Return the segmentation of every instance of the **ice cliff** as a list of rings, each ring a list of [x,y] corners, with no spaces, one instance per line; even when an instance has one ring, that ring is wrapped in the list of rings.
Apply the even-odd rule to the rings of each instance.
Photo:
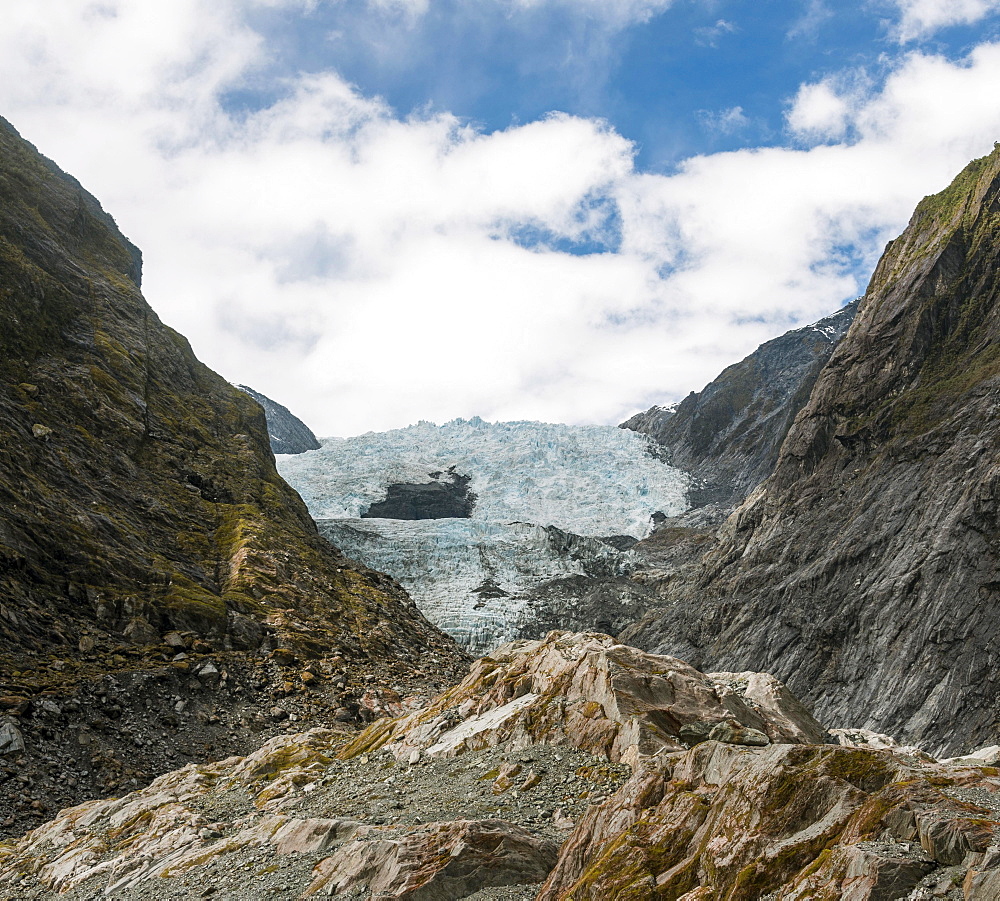
[[[523,632],[531,614],[525,592],[552,580],[575,575],[617,575],[629,569],[633,559],[619,538],[615,546],[600,539],[613,536],[643,537],[650,532],[654,513],[674,515],[685,510],[688,476],[658,459],[648,437],[611,427],[562,425],[531,422],[489,423],[475,417],[438,426],[424,421],[404,429],[343,439],[324,439],[320,450],[278,458],[279,472],[299,491],[324,534],[348,554],[399,579],[430,618],[475,653],[482,653]],[[468,477],[469,517],[402,519],[363,518],[374,505],[378,510],[395,488],[435,483],[452,484],[456,477]]]

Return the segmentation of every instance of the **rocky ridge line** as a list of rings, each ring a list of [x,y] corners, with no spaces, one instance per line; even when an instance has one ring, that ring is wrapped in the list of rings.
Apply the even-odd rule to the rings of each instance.
[[[297,454],[319,449],[321,445],[312,430],[286,407],[245,385],[235,386],[259,403],[265,412],[270,446],[274,454]]]
[[[853,301],[831,316],[764,343],[743,360],[726,368],[716,379],[699,392],[693,392],[676,405],[655,406],[630,418],[619,427],[651,436],[661,446],[668,462],[694,476],[688,496],[693,507],[715,504],[724,508],[740,502],[772,472],[782,443],[797,413],[805,404],[821,370],[848,329],[856,313],[859,301]]]

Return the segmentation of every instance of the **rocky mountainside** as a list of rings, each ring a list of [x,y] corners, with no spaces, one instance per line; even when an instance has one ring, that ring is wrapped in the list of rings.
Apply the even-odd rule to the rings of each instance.
[[[303,503],[276,472],[261,407],[198,361],[184,338],[162,324],[140,295],[140,256],[95,199],[0,120],[0,663],[0,759],[26,749],[27,762],[0,770],[0,824],[10,828],[22,816],[149,777],[177,759],[247,745],[243,719],[274,703],[271,690],[295,695],[303,684],[284,675],[276,664],[312,661],[317,685],[329,674],[420,662],[433,674],[453,673],[463,660],[452,642],[428,624],[396,582],[348,560],[320,537]],[[194,699],[221,687],[220,697],[239,695],[243,710]],[[184,707],[201,715],[203,731],[185,729]],[[265,666],[262,654],[280,655]]]
[[[274,454],[297,454],[320,448],[320,443],[308,426],[293,414],[286,407],[245,385],[237,385],[238,388],[258,402],[264,410],[271,449]]]
[[[1000,732],[995,699],[1000,687],[996,655],[1000,582],[1000,434],[996,426],[1000,386],[1000,150],[970,164],[945,191],[921,201],[904,233],[885,250],[849,331],[836,348],[783,443],[773,475],[728,519],[717,543],[685,577],[672,579],[662,593],[665,603],[628,632],[630,640],[711,668],[760,668],[776,673],[835,726],[850,721],[892,733],[928,748],[945,750],[993,740]]]
[[[748,901],[802,899],[994,901],[1000,888],[1000,788],[995,747],[977,759],[942,762],[863,732],[839,745],[779,681],[761,672],[702,674],[677,659],[643,653],[600,635],[553,633],[541,641],[512,643],[478,662],[464,681],[419,710],[378,720],[359,735],[340,727],[274,738],[250,756],[185,767],[128,796],[80,805],[0,849],[0,894],[23,901],[58,897],[75,901],[106,895],[129,901],[163,898],[241,901],[279,897],[399,898],[420,901],[547,899],[663,899]]]
[[[772,472],[782,443],[795,417],[806,402],[819,374],[854,318],[859,301],[854,301],[833,315],[764,343],[745,359],[730,366],[700,392],[693,392],[678,404],[664,407],[656,406],[627,420],[621,426],[650,436],[664,448],[667,461],[694,477],[688,494],[693,507],[716,503],[724,507],[740,502]]]

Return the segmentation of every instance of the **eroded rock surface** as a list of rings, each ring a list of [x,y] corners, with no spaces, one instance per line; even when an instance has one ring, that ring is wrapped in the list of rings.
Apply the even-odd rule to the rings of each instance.
[[[641,759],[676,751],[708,739],[761,747],[773,741],[796,742],[824,736],[825,730],[775,679],[759,674],[722,674],[708,677],[677,659],[644,653],[601,634],[552,632],[543,640],[513,642],[474,663],[468,678],[424,709],[396,720],[375,723],[344,752],[352,755],[386,747],[400,760],[453,756],[467,751],[500,746],[525,747],[537,744],[565,745],[635,766]]]
[[[810,745],[775,745],[760,749],[706,742],[684,753],[667,757],[656,768],[640,770],[616,795],[584,816],[562,848],[559,862],[538,896],[543,901],[562,899],[728,899],[732,901],[815,899],[870,901],[907,898],[931,874],[944,875],[952,889],[966,878],[978,886],[960,897],[985,901],[984,889],[997,875],[997,849],[1000,841],[1000,779],[981,770],[949,771],[925,758],[905,758],[889,752]],[[931,894],[913,897],[953,897]]]
[[[855,730],[849,738],[865,748],[823,743],[828,733],[776,678],[753,672],[702,674],[671,658],[643,653],[601,635],[554,633],[542,641],[513,643],[419,711],[401,714],[398,702],[383,708],[399,715],[377,721],[359,734],[348,725],[275,737],[249,756],[186,766],[125,797],[81,804],[0,850],[0,898],[89,900],[101,894],[130,901],[203,898],[206,885],[220,901],[257,901],[277,897],[399,898],[490,901],[540,899],[724,899],[728,901],[990,899],[1000,876],[1000,771],[960,761],[941,762],[887,738]]]
[[[542,882],[556,861],[558,846],[589,804],[606,799],[628,776],[627,770],[573,749],[491,750],[446,760],[425,759],[412,766],[387,754],[342,760],[338,755],[350,733],[345,729],[318,729],[274,738],[248,757],[183,767],[120,799],[90,802],[65,811],[52,821],[0,850],[0,898],[25,901],[58,897],[78,901],[107,893],[116,899],[203,898],[205,885],[215,886],[214,898],[236,901],[331,894],[354,898],[387,897],[458,899],[495,887],[535,885]]]

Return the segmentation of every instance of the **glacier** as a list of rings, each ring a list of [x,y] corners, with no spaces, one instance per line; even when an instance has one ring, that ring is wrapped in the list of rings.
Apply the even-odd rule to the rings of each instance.
[[[509,639],[531,633],[530,591],[546,583],[571,576],[625,574],[636,561],[624,542],[608,543],[601,538],[626,535],[638,540],[651,532],[654,514],[676,515],[687,509],[688,475],[657,458],[655,445],[646,436],[612,426],[573,426],[534,422],[490,422],[474,418],[454,420],[440,426],[425,421],[397,430],[321,440],[321,448],[298,455],[277,455],[279,473],[301,494],[323,535],[348,555],[395,577],[410,593],[427,617],[474,654],[486,653]],[[475,501],[469,518],[405,520],[362,518],[371,505],[385,500],[389,485],[429,483],[447,471],[468,476]]]

